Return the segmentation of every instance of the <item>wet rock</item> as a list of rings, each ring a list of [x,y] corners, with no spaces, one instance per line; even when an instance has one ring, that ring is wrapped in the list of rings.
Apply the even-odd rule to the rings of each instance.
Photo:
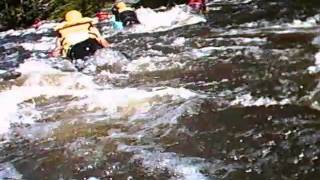
[[[8,71],[4,73],[0,74],[0,78],[6,81],[8,80],[15,79],[21,76],[21,73],[19,72],[17,72],[13,70],[12,71]]]
[[[7,30],[7,27],[1,24],[0,25],[0,32],[3,31]]]

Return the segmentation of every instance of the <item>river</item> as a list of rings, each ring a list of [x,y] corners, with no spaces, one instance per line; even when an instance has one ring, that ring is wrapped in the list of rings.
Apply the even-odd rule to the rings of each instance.
[[[142,25],[120,32],[114,31],[107,21],[97,24],[104,36],[113,44],[112,48],[100,50],[85,62],[78,62],[75,66],[62,58],[50,57],[48,52],[56,45],[53,29],[57,22],[47,21],[37,29],[10,30],[0,33],[0,78],[0,123],[0,179],[54,179],[175,179],[197,180],[216,179],[309,179],[318,179],[320,175],[320,107],[319,103],[320,41],[320,10],[300,11],[285,3],[274,1],[209,0],[209,13],[205,16],[190,13],[183,4],[168,10],[157,11],[141,7],[137,12]]]

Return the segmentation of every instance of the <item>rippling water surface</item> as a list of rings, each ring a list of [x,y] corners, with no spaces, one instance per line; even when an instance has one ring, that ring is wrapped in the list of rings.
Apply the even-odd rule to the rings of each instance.
[[[55,40],[52,29],[57,23],[48,21],[37,30],[31,29],[1,32],[0,49],[0,100],[0,135],[0,179],[19,179],[190,179],[194,180],[205,179],[318,179],[320,175],[320,114],[318,80],[320,70],[319,35],[320,10],[303,11],[283,2],[271,1],[236,1],[217,0],[209,2],[209,14],[203,16],[189,13],[183,5],[166,11],[156,12],[150,9],[137,9],[138,14],[143,24],[129,30],[114,32],[106,21],[98,25],[105,37],[114,44],[112,48],[100,50],[85,62],[78,62],[75,66],[61,58],[51,58],[48,53],[54,46]]]

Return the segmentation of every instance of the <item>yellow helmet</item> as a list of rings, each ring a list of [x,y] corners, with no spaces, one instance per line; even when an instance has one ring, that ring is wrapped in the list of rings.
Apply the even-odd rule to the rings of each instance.
[[[83,17],[81,13],[79,11],[75,10],[70,10],[72,11],[68,11],[65,15],[65,21],[57,25],[54,29],[57,31],[60,29],[70,26],[78,24],[87,23],[94,23],[94,20],[91,18],[87,17]]]
[[[126,4],[124,2],[120,2],[116,4],[116,7],[119,9],[125,9],[126,8]]]
[[[81,20],[82,19],[82,15],[79,11],[75,10],[70,10],[72,11],[68,11],[65,16],[65,20],[70,23],[71,22],[76,22]]]

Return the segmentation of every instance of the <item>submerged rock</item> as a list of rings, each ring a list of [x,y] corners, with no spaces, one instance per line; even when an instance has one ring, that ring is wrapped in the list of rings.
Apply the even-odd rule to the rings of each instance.
[[[0,78],[6,81],[8,80],[15,79],[21,76],[21,73],[19,72],[17,72],[13,70],[9,71],[7,71],[3,73],[0,74]]]

